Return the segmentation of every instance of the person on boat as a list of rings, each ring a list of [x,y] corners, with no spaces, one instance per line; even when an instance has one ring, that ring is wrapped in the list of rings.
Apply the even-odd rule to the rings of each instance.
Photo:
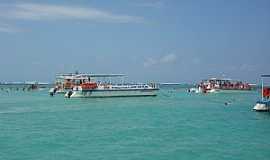
[[[55,89],[54,87],[52,91],[49,92],[51,93],[49,93],[52,98],[56,93],[57,89],[57,87],[55,87]]]
[[[68,94],[68,98],[70,98],[73,92],[71,91],[69,91]]]
[[[56,86],[53,90],[53,94],[56,94],[57,90]]]

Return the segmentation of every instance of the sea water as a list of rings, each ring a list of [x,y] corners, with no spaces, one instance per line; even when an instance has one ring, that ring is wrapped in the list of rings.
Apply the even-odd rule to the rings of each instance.
[[[111,159],[127,160],[131,159],[138,160],[144,159],[149,160],[202,159],[207,160],[211,159],[260,160],[270,159],[270,113],[260,113],[252,111],[253,106],[259,98],[259,91],[236,92],[232,93],[200,94],[187,93],[185,88],[178,88],[170,89],[161,89],[156,97],[104,98],[89,98],[67,99],[60,95],[52,97],[48,96],[48,90],[27,92],[28,91],[0,91],[0,160],[14,159],[33,160],[63,160],[96,159],[113,160]]]

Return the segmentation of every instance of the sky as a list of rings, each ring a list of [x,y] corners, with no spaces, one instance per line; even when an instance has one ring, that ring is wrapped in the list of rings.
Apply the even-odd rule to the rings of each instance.
[[[52,0],[0,0],[0,81],[23,81],[34,80],[48,82],[53,82],[56,73],[71,72],[104,73],[119,73],[128,74],[128,81],[146,82],[150,81],[161,82],[169,82],[192,83],[211,77],[223,77],[253,82],[257,82],[260,74],[270,74],[270,0],[264,0],[257,1],[251,0],[151,0],[71,0],[67,1],[61,0],[56,1]]]

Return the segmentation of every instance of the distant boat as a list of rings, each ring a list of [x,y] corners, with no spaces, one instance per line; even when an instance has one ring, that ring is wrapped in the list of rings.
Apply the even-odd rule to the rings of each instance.
[[[253,110],[258,111],[270,111],[270,86],[265,86],[264,81],[265,78],[270,78],[270,75],[261,75],[261,99],[259,102],[258,100],[256,104],[253,108]]]
[[[242,82],[243,81],[238,81],[230,79],[218,78],[209,78],[211,79],[204,80],[200,82],[201,83],[197,85],[197,88],[193,88],[189,89],[189,92],[202,93],[214,93],[227,90],[228,91],[248,91],[252,88],[250,84]]]
[[[10,88],[14,88],[18,90],[19,88],[23,88],[23,90],[27,89],[27,90],[31,91],[29,90],[37,90],[41,88],[47,88],[49,85],[49,83],[40,82],[34,81],[28,81],[24,82],[4,82],[0,84],[2,86],[9,86]]]

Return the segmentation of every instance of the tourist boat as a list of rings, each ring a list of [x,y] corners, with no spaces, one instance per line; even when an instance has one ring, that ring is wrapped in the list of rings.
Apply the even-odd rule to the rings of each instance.
[[[93,74],[86,76],[86,74],[79,74],[79,72],[74,72],[76,73],[64,73],[56,74],[56,77],[54,87],[49,90],[50,95],[59,94],[65,94],[69,91],[73,90],[73,87],[79,85],[80,81],[87,81],[89,80],[89,76],[94,76],[96,77],[97,75],[93,75]],[[112,74],[110,76],[119,76],[121,75],[116,75]],[[103,75],[98,75],[100,76],[102,76]]]
[[[68,74],[57,74],[54,88],[51,88],[49,92],[51,96],[57,93],[64,93],[66,97],[70,98],[77,97],[112,97],[121,96],[119,97],[126,96],[156,96],[156,91],[160,89],[157,84],[153,83],[147,84],[130,84],[124,83],[124,79],[125,75],[121,74],[88,74],[70,73]],[[120,78],[122,79],[121,83],[113,83],[111,80],[114,78]]]
[[[74,83],[73,84],[73,89],[66,92],[65,97],[70,98],[77,98],[98,97],[125,97],[146,96],[156,96],[159,89],[158,85],[156,83],[144,84],[128,84],[123,82],[123,79],[121,83],[114,83],[110,80],[113,78],[122,78],[126,75],[120,74],[78,74],[73,76]],[[103,79],[103,81],[99,81],[95,80],[98,78],[99,79]],[[108,79],[106,80],[104,82],[104,79]]]
[[[270,78],[270,75],[261,75],[261,99],[259,102],[258,100],[256,104],[253,109],[253,110],[258,111],[270,111],[270,86],[265,86],[264,83],[264,78]]]
[[[227,91],[225,90],[232,91],[244,91],[251,90],[251,86],[247,83],[241,82],[243,81],[236,81],[231,79],[217,78],[209,78],[211,79],[204,80],[199,84],[198,84],[196,88],[192,88],[188,90],[189,92],[202,93],[214,93],[222,91]]]
[[[54,87],[49,90],[50,95],[59,94],[64,94],[68,91],[72,90],[73,88],[74,85],[75,87],[76,78],[79,73],[67,73],[63,74],[56,74],[56,78],[55,82]]]

